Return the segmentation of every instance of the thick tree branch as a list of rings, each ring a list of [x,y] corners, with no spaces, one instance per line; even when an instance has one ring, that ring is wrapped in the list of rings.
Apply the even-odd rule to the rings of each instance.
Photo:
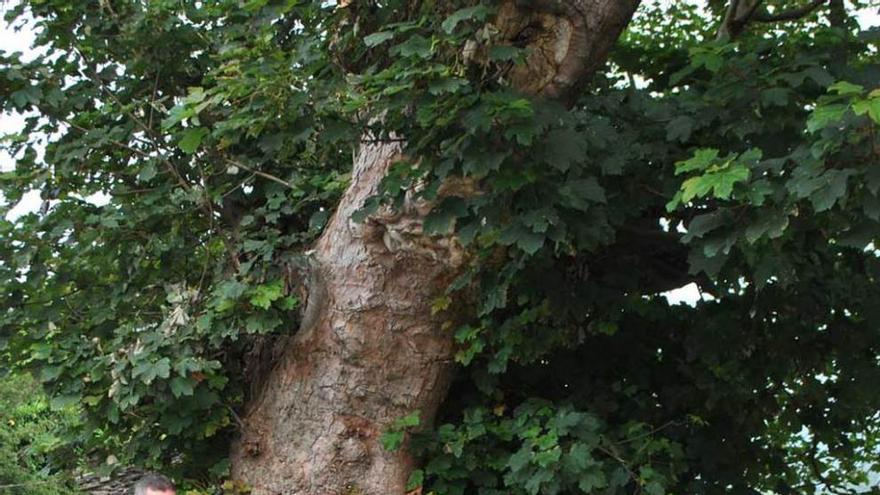
[[[740,10],[736,15],[736,22],[747,22],[755,14],[757,10],[762,4],[764,0],[753,0],[747,7]]]
[[[740,5],[740,0],[731,0],[726,11],[723,23],[724,26],[733,20],[739,18],[738,13]]]
[[[815,0],[807,5],[797,8],[781,12],[777,14],[761,13],[755,13],[750,19],[757,22],[781,22],[799,19],[808,15],[823,4],[827,4],[829,0]]]
[[[513,0],[502,5],[496,23],[503,39],[523,44],[527,50],[526,63],[517,66],[510,72],[510,83],[519,90],[571,103],[595,71],[605,62],[608,52],[628,23],[639,4],[639,0],[541,0],[531,1]]]
[[[619,228],[617,242],[607,247],[600,257],[593,256],[587,260],[590,266],[591,276],[601,281],[602,285],[632,292],[636,291],[646,294],[655,294],[665,292],[695,282],[706,287],[706,281],[699,276],[689,273],[688,255],[690,248],[681,242],[679,233],[665,232],[644,222],[637,223]],[[620,273],[634,273],[633,277],[626,279],[620,277]]]
[[[731,0],[720,27],[716,36],[717,40],[733,39],[740,35],[745,28],[751,18],[763,2],[763,0]]]
[[[811,13],[823,4],[829,3],[829,0],[815,0],[804,6],[787,10],[774,14],[759,11],[759,7],[763,4],[763,0],[731,0],[723,20],[719,28],[716,39],[720,40],[729,39],[734,39],[742,33],[750,22],[761,22],[765,23],[782,22],[800,19]]]

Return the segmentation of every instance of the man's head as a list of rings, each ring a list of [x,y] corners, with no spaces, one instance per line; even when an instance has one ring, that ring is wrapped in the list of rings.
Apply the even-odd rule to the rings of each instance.
[[[173,483],[167,477],[157,474],[147,474],[140,479],[134,486],[134,495],[175,495],[176,493]]]

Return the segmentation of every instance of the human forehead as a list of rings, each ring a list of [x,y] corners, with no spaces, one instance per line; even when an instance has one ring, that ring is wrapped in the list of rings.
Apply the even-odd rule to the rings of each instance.
[[[146,494],[144,495],[176,495],[176,493],[174,489],[166,490],[160,490],[152,488],[147,488],[146,490]]]

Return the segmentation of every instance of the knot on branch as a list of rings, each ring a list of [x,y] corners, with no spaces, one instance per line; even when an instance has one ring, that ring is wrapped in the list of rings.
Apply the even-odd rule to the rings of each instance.
[[[415,256],[428,259],[432,262],[453,268],[461,267],[465,260],[465,250],[455,236],[453,227],[448,233],[438,234],[425,232],[425,220],[436,202],[418,198],[414,191],[408,191],[402,207],[394,208],[384,205],[366,221],[376,240],[381,240],[382,248],[397,256]]]
[[[455,235],[455,218],[451,222],[447,232],[430,232],[425,230],[425,222],[429,217],[433,209],[445,199],[450,197],[469,198],[481,194],[477,178],[450,176],[445,179],[436,192],[430,199],[423,196],[427,185],[423,179],[405,191],[403,201],[394,206],[386,204],[381,205],[376,212],[370,215],[361,227],[354,227],[363,229],[360,234],[375,239],[374,245],[378,245],[380,240],[383,249],[396,255],[415,255],[451,268],[461,267],[465,260],[465,250]]]

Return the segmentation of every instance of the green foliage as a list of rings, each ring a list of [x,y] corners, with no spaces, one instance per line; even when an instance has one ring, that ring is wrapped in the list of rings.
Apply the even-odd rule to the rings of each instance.
[[[63,478],[59,473],[62,468],[71,468],[70,462],[81,454],[69,433],[78,424],[78,411],[72,407],[66,407],[59,410],[50,407],[48,398],[40,392],[38,383],[29,376],[17,375],[5,375],[0,383],[0,419],[0,492],[11,495],[64,495],[74,493],[70,481]]]
[[[397,451],[403,444],[406,437],[406,432],[408,428],[414,427],[420,424],[420,411],[414,411],[409,414],[396,420],[388,430],[382,433],[380,437],[380,442],[385,450],[392,452]]]
[[[643,424],[631,423],[623,425],[619,430],[610,428],[594,415],[575,410],[572,406],[528,399],[510,414],[506,414],[506,405],[500,404],[491,409],[480,407],[466,409],[461,424],[443,424],[432,433],[419,438],[416,448],[426,451],[431,459],[424,468],[424,474],[436,480],[433,487],[438,493],[458,494],[467,493],[468,486],[476,488],[479,493],[498,494],[616,493],[628,485],[637,486],[649,493],[664,493],[663,487],[680,472],[683,453],[679,445],[662,438],[655,438],[656,431]],[[649,459],[664,466],[658,470],[644,465],[636,470],[633,466],[645,463]]]
[[[703,173],[688,179],[683,182],[680,190],[666,206],[668,211],[674,211],[680,204],[708,196],[720,199],[730,199],[735,184],[744,182],[749,178],[750,170],[749,164],[760,160],[762,151],[753,149],[742,154],[722,159],[718,159],[718,149],[703,149],[696,152],[695,156],[690,159],[676,163],[675,175],[698,171]]]
[[[190,478],[225,476],[224,448],[236,427],[234,412],[246,400],[245,355],[254,339],[286,334],[297,326],[296,272],[349,181],[351,158],[363,141],[402,141],[406,158],[392,166],[378,193],[353,219],[361,222],[381,205],[399,206],[407,194],[435,201],[442,184],[465,177],[481,192],[442,198],[424,221],[428,233],[454,233],[471,254],[469,267],[434,308],[448,308],[457,290],[478,295],[463,324],[452,329],[460,375],[434,429],[414,432],[416,414],[383,434],[382,443],[390,450],[406,446],[425,459],[408,484],[438,493],[805,493],[864,481],[866,471],[877,470],[880,332],[876,324],[880,182],[877,31],[860,32],[846,13],[821,10],[816,22],[750,26],[735,43],[712,41],[723,2],[710,2],[706,13],[682,1],[645,5],[616,48],[609,65],[571,107],[517,93],[506,84],[511,66],[523,60],[523,49],[489,27],[496,4],[489,2],[354,2],[344,10],[324,1],[86,2],[40,0],[9,8],[10,21],[30,12],[41,31],[36,43],[46,51],[30,62],[17,55],[0,57],[1,109],[28,114],[26,128],[2,143],[17,158],[15,170],[2,172],[3,212],[31,189],[42,192],[44,210],[0,222],[0,357],[5,365],[37,371],[57,407],[81,403],[88,449],[111,451],[123,460],[168,468]],[[693,307],[668,305],[661,294],[692,282],[707,296]]]

